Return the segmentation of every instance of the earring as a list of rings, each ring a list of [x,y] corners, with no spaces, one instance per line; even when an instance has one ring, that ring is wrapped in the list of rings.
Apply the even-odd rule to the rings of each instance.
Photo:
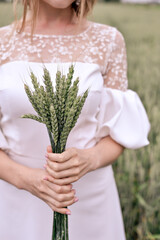
[[[80,4],[81,0],[76,0],[75,3],[76,6],[78,7]]]

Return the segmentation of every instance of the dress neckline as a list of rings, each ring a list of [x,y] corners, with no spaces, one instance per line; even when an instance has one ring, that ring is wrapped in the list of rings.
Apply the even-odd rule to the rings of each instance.
[[[87,22],[89,23],[87,27],[87,28],[83,31],[77,34],[67,35],[50,34],[43,34],[33,33],[33,37],[44,38],[67,38],[80,37],[84,35],[90,30],[94,23],[90,21]],[[29,32],[27,32],[23,31],[22,34],[23,36],[27,36],[31,37],[31,33]]]

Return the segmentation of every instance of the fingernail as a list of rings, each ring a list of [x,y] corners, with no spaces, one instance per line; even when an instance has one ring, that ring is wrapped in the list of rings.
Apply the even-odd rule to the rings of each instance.
[[[76,190],[74,188],[73,190],[74,194],[76,194]]]
[[[48,164],[44,164],[43,166],[46,170],[47,165]]]
[[[43,179],[44,180],[48,180],[48,177],[45,176]]]
[[[67,216],[68,215],[71,215],[71,212],[70,211],[66,211]]]
[[[45,157],[48,159],[49,156],[46,152]]]
[[[78,202],[80,200],[76,197],[74,200],[74,202]]]

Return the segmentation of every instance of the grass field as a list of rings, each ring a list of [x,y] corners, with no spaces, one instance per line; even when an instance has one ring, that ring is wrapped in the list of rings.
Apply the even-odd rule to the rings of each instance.
[[[117,27],[123,34],[126,41],[128,60],[128,69],[129,87],[137,92],[145,105],[151,124],[151,131],[149,136],[150,144],[149,146],[139,150],[134,151],[130,150],[125,150],[124,154],[118,160],[114,165],[115,174],[121,200],[126,231],[127,236],[127,240],[152,240],[160,239],[160,103],[160,42],[160,6],[154,5],[135,5],[109,4],[99,3],[95,8],[92,18],[95,21],[111,25]],[[12,17],[10,4],[4,4],[0,3],[0,26],[10,23]]]

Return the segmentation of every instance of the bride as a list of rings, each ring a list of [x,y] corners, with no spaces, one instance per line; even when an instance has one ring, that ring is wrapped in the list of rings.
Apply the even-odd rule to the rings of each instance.
[[[50,240],[52,232],[52,210],[69,215],[69,240],[125,240],[125,235],[119,199],[111,164],[123,153],[124,148],[130,148],[134,149],[142,147],[148,144],[147,136],[149,131],[149,122],[143,106],[137,94],[131,90],[127,90],[127,74],[126,51],[124,39],[122,35],[116,28],[88,21],[87,17],[96,0],[23,0],[24,9],[22,19],[15,23],[0,29],[0,197],[0,239],[7,240]],[[50,71],[54,85],[55,75],[58,67],[65,73],[73,62],[75,66],[74,78],[79,77],[79,94],[83,93],[86,89],[90,89],[88,97],[76,125],[72,130],[67,141],[66,150],[61,154],[52,153],[45,127],[39,123],[26,119],[20,119],[21,114],[34,113],[31,105],[26,96],[23,86],[24,80],[31,85],[29,73],[30,69],[38,76],[39,82],[43,74],[43,64]]]

